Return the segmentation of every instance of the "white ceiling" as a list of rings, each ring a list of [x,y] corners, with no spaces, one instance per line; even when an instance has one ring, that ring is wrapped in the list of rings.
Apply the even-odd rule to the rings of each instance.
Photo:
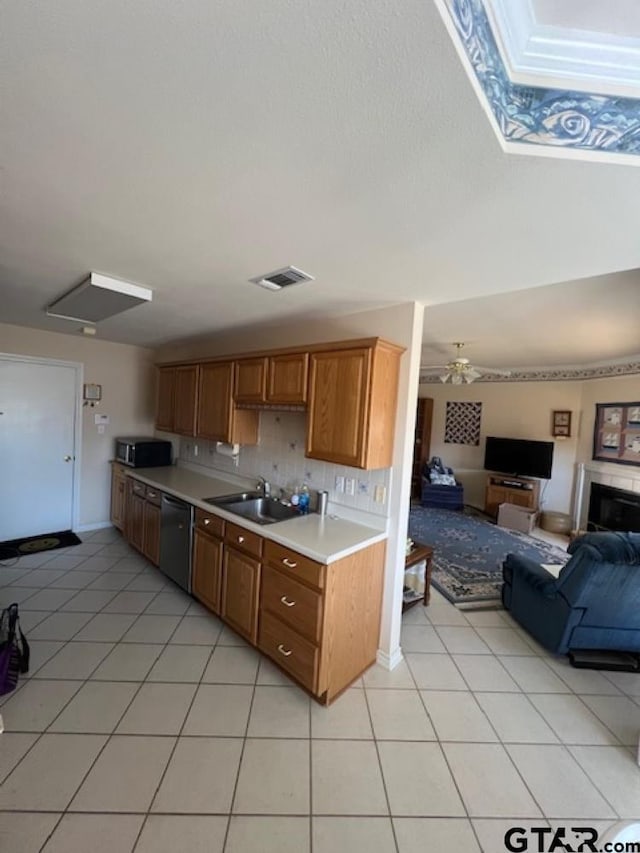
[[[630,37],[640,37],[640,6],[636,0],[588,0],[532,0],[537,23],[548,25]]]
[[[151,345],[260,321],[346,313],[411,299],[442,307],[427,312],[426,337],[436,341],[491,339],[486,356],[518,365],[577,360],[607,351],[621,357],[640,349],[607,320],[594,336],[578,333],[602,308],[613,309],[620,320],[640,319],[637,299],[629,310],[607,297],[611,287],[633,294],[636,276],[608,277],[612,272],[640,267],[640,169],[631,167],[505,155],[501,150],[431,0],[326,0],[322,4],[301,0],[191,0],[187,3],[170,0],[62,0],[50,5],[25,0],[4,7],[0,47],[4,89],[0,114],[0,320],[75,333],[77,325],[44,317],[44,306],[94,270],[152,287],[154,301],[98,325],[98,334],[106,339]],[[496,327],[503,341],[509,302],[493,301],[468,332],[468,300],[590,277],[606,277],[572,284],[574,299],[561,331],[549,336],[542,352],[539,336],[516,334],[516,350],[495,350]],[[317,281],[273,295],[246,282],[248,278],[292,263],[315,276]],[[550,288],[519,321],[540,330],[557,313]],[[434,332],[439,311],[447,323]]]

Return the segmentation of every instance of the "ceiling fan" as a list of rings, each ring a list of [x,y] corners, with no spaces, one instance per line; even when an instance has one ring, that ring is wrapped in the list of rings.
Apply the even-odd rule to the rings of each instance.
[[[510,376],[511,372],[506,370],[475,366],[470,363],[469,359],[461,355],[464,342],[454,342],[457,351],[456,356],[445,365],[420,365],[420,373],[440,373],[439,378],[442,383],[450,382],[457,385],[465,383],[469,384],[485,374]]]

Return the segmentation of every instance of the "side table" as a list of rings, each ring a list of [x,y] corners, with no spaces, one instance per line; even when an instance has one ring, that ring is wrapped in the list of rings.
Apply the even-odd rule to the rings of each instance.
[[[430,598],[430,587],[432,571],[433,549],[431,546],[418,542],[414,542],[414,546],[410,553],[406,556],[405,563],[405,570],[422,560],[426,560],[425,583],[424,596],[417,595],[407,600],[403,600],[403,612],[410,608],[421,601],[425,607],[429,604]]]

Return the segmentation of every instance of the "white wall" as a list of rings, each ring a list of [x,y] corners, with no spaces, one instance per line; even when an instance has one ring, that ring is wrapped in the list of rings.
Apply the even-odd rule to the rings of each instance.
[[[415,406],[424,309],[419,303],[407,303],[341,317],[281,326],[262,326],[220,334],[198,341],[161,348],[158,352],[158,361],[163,362],[225,354],[244,353],[254,350],[319,343],[353,338],[379,336],[408,348],[401,361],[398,396],[393,464],[388,474],[388,498],[385,510],[388,532],[384,595],[379,658],[381,663],[393,667],[401,658],[399,643],[405,546],[407,534]],[[325,463],[329,482],[339,466],[329,466]],[[304,465],[304,449],[300,448],[299,459]]]
[[[5,353],[63,360],[81,363],[84,368],[84,382],[102,384],[102,402],[95,408],[83,407],[80,464],[79,524],[81,528],[108,522],[110,513],[110,468],[108,463],[113,457],[114,436],[130,434],[153,434],[155,384],[152,350],[82,337],[76,333],[67,335],[0,323],[0,351]],[[95,412],[109,414],[110,422],[102,436],[98,434],[94,421]]]

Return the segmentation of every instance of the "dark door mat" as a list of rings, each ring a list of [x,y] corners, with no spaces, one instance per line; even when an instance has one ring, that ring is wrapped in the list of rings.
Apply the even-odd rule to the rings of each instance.
[[[577,668],[633,672],[640,672],[640,655],[634,653],[603,650],[587,650],[580,649],[569,651],[569,658],[571,665]]]
[[[81,543],[81,539],[70,530],[66,530],[5,541],[0,543],[0,561],[39,552],[72,546]]]

